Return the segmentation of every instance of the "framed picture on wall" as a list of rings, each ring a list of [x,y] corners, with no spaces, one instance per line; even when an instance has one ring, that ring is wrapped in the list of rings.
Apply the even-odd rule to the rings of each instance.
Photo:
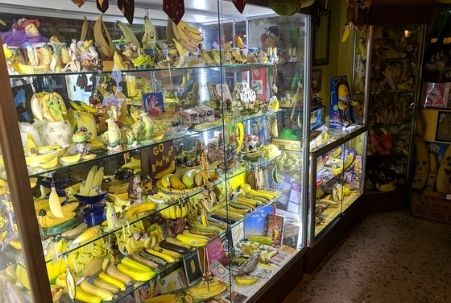
[[[330,30],[330,20],[331,14],[330,10],[326,10],[321,12],[316,22],[313,26],[313,60],[312,65],[327,65],[329,62],[329,52]]]
[[[437,128],[435,141],[447,142],[451,142],[451,112],[447,111],[439,111],[438,115]]]
[[[319,69],[317,70],[312,70],[312,93],[315,94],[321,92],[322,81],[321,76],[321,70]]]

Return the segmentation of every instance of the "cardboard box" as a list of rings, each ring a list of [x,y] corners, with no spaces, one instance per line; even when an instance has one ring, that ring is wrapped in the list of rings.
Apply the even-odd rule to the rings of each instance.
[[[411,198],[411,205],[412,213],[416,216],[437,221],[445,223],[451,224],[451,195],[446,195],[434,192],[428,192],[426,191],[421,193],[417,192],[412,193]]]

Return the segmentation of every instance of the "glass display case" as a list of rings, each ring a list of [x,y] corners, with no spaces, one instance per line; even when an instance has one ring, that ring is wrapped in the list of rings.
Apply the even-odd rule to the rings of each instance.
[[[331,76],[330,83],[330,95],[328,107],[329,114],[318,127],[315,120],[311,119],[310,124],[317,126],[310,132],[310,174],[309,189],[310,195],[308,235],[308,243],[311,248],[341,219],[343,214],[362,196],[364,187],[367,137],[367,124],[368,85],[366,80],[368,76],[367,58],[368,54],[368,45],[372,32],[372,27],[362,27],[359,31],[353,30],[354,42],[354,48],[349,57],[340,59],[351,62],[353,66],[351,75]]]
[[[17,118],[1,127],[15,129],[18,135],[15,143],[22,152],[13,157],[23,165],[22,179],[31,180],[31,188],[19,193],[13,204],[19,206],[21,219],[25,202],[36,242],[22,248],[10,220],[1,247],[8,246],[7,253],[14,257],[24,255],[24,260],[0,267],[6,275],[4,287],[15,283],[18,295],[31,297],[32,288],[35,302],[52,302],[65,302],[250,302],[258,298],[285,267],[301,256],[306,245],[308,176],[310,103],[310,17],[302,14],[280,18],[269,9],[250,5],[241,15],[229,1],[212,1],[200,9],[191,2],[186,3],[184,18],[177,25],[162,11],[162,0],[136,4],[135,23],[132,27],[112,7],[103,15],[95,14],[95,3],[87,2],[80,10],[75,6],[58,14],[39,5],[21,6],[0,5],[6,9],[0,16],[6,22],[2,35],[5,63],[3,87],[13,94],[3,101],[15,108]],[[45,278],[38,279],[34,271],[27,272],[27,263],[41,257],[42,264],[33,265]],[[342,147],[343,161],[349,153],[357,144]],[[47,292],[36,293],[48,284]],[[59,1],[50,1],[58,9]],[[28,302],[18,298],[10,302]]]
[[[348,134],[333,142],[311,152],[311,172],[310,191],[312,194],[312,206],[310,212],[309,236],[311,245],[320,237],[322,232],[332,225],[363,193],[365,150],[365,146],[367,138],[366,126],[358,129],[358,130]]]
[[[425,27],[420,25],[409,25],[407,26],[375,26],[371,46],[372,50],[371,61],[370,97],[368,111],[369,136],[366,187],[368,193],[401,191],[406,188],[409,175],[412,156],[411,144],[414,133],[413,128],[414,122],[413,115],[416,101],[419,95],[419,81],[424,43]]]

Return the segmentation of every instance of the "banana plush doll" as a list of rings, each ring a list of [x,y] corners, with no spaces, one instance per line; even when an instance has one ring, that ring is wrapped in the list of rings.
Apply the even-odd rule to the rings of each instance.
[[[412,188],[420,190],[424,188],[428,179],[430,166],[430,161],[429,150],[424,140],[416,135],[415,140],[415,154],[416,158],[415,165],[415,171],[414,178],[412,184]]]
[[[442,157],[440,163],[440,164],[437,175],[436,184],[436,188],[437,192],[444,193],[444,194],[449,193],[451,192],[451,145],[449,145],[445,153]]]

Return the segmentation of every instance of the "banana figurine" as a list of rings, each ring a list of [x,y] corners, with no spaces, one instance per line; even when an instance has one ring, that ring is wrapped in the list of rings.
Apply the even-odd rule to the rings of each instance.
[[[430,159],[430,167],[427,182],[426,186],[426,190],[430,191],[434,191],[436,183],[438,168],[437,158],[435,154],[431,152],[430,153],[429,155]]]
[[[417,189],[423,189],[427,182],[429,173],[430,165],[430,161],[429,150],[426,144],[422,138],[416,136],[414,140],[415,144],[415,155],[416,159],[414,179],[412,183],[412,188]]]
[[[236,46],[241,49],[245,49],[245,45],[243,40],[241,36],[237,35],[236,38]]]
[[[123,36],[127,42],[133,44],[135,47],[140,48],[141,46],[136,36],[132,30],[129,26],[125,24],[120,21],[117,21],[116,24],[121,31]]]
[[[190,51],[195,52],[199,50],[199,45],[203,40],[203,39],[199,30],[191,26],[184,21],[180,21],[178,25],[172,22],[174,35],[177,40],[181,43]]]
[[[94,25],[94,35],[95,45],[101,54],[102,54],[106,57],[109,58],[113,57],[114,53],[114,47],[109,31],[108,33],[108,29],[105,24],[104,24],[102,15],[100,15],[98,19],[96,21]]]
[[[443,155],[441,159],[440,164],[437,175],[436,184],[436,188],[437,192],[444,193],[444,194],[449,193],[451,192],[450,183],[451,185],[451,145],[448,145],[448,147],[446,151]]]
[[[156,34],[155,27],[149,17],[146,15],[144,18],[144,34],[142,40],[142,45],[143,49],[155,49],[156,45]]]
[[[120,71],[127,70],[126,66],[125,66],[121,55],[116,51],[115,50],[113,57],[113,71]]]

